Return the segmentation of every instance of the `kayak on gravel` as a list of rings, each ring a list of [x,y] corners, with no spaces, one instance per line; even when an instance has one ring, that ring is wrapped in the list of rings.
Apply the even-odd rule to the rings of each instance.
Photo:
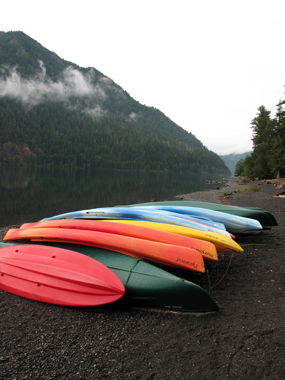
[[[153,211],[145,209],[133,209],[129,207],[109,207],[105,208],[97,208],[93,209],[76,211],[58,215],[49,218],[45,218],[40,221],[60,219],[85,218],[90,219],[109,219],[132,220],[140,220],[171,224],[196,229],[202,231],[206,231],[219,233],[229,237],[231,237],[230,233],[226,231],[224,226],[215,227],[206,224],[206,220],[204,219],[199,222],[192,220],[185,215],[175,214],[169,212]]]
[[[224,251],[233,250],[239,252],[243,252],[242,247],[234,240],[230,237],[228,237],[219,233],[201,231],[191,228],[169,224],[152,222],[145,221],[129,220],[108,220],[108,222],[130,225],[142,226],[148,228],[156,230],[169,232],[175,234],[191,237],[213,243],[218,251]]]
[[[128,207],[147,207],[155,205],[160,206],[164,206],[193,207],[223,212],[229,214],[258,220],[261,224],[264,229],[269,229],[274,226],[277,226],[278,224],[274,216],[270,213],[260,208],[252,207],[243,207],[227,205],[220,204],[216,203],[196,201],[185,201],[182,200],[178,201],[172,201],[152,202],[142,203],[129,205]],[[122,207],[121,205],[117,207]]]
[[[54,243],[40,243],[50,248],[55,247],[62,248],[66,250],[78,252],[101,263],[114,272],[121,281],[125,289],[125,294],[118,302],[131,306],[148,307],[158,309],[195,312],[207,312],[218,311],[219,307],[210,295],[202,288],[196,284],[171,274],[166,271],[151,264],[126,255],[111,251],[92,247],[74,244]],[[16,247],[20,243],[0,243],[0,247],[12,246]],[[26,244],[40,244],[30,242]]]
[[[218,256],[216,247],[213,243],[203,240],[159,230],[142,226],[132,225],[128,225],[121,223],[114,223],[107,220],[71,219],[60,219],[58,220],[54,220],[23,224],[19,229],[40,228],[59,228],[78,229],[101,232],[117,234],[130,237],[148,240],[169,244],[187,247],[193,249],[195,249],[202,254],[203,258],[216,261],[218,260]]]
[[[144,259],[152,262],[199,272],[204,273],[205,271],[204,261],[201,253],[194,249],[180,246],[126,236],[115,234],[95,231],[61,228],[29,228],[25,229],[9,229],[3,240],[8,241],[20,240],[59,242],[93,246],[118,252],[140,259]]]
[[[155,211],[160,211],[167,212],[173,214],[173,213],[182,215],[187,218],[189,218],[197,216],[214,221],[215,222],[224,225],[227,231],[231,233],[237,233],[241,232],[250,231],[262,230],[262,226],[258,220],[252,219],[225,213],[219,211],[203,209],[195,207],[176,206],[166,205],[155,205],[144,207],[140,206],[136,207],[135,205],[132,209],[139,210],[145,210],[149,209]]]
[[[121,281],[114,272],[101,263],[77,252],[55,247],[48,247],[41,245],[30,244],[13,246],[8,246],[1,242],[0,255],[0,289],[14,294],[23,297],[42,302],[67,306],[95,306],[110,303],[118,300],[124,295],[125,289]]]

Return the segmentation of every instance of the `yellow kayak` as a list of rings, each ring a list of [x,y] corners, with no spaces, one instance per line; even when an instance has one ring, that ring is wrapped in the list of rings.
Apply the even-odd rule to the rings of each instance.
[[[135,225],[167,232],[181,235],[211,242],[215,245],[218,251],[233,250],[239,252],[243,252],[243,249],[232,239],[224,235],[218,233],[212,232],[207,232],[196,230],[191,228],[174,225],[161,223],[151,222],[145,221],[123,220],[108,220],[108,222],[117,223],[128,224]]]

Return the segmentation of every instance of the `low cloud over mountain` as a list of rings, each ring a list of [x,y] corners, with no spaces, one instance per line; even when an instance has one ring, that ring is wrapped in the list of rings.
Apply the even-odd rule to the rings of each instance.
[[[97,103],[94,108],[87,108],[84,110],[92,116],[100,116],[103,112],[99,104],[103,102],[107,96],[104,90],[100,84],[95,85],[91,82],[94,78],[94,70],[90,69],[86,75],[70,66],[63,70],[61,80],[53,81],[47,76],[45,67],[41,61],[39,61],[40,69],[36,77],[30,79],[22,78],[18,72],[16,67],[10,68],[3,65],[1,67],[5,72],[5,77],[0,77],[0,98],[5,96],[20,101],[24,107],[30,108],[47,101],[57,101],[69,103],[72,97],[86,98],[90,98]]]

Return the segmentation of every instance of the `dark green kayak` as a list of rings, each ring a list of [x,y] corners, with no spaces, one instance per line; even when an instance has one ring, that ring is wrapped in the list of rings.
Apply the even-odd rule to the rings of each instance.
[[[136,204],[128,205],[129,207],[148,206],[160,205],[192,207],[203,208],[222,212],[234,215],[248,218],[258,220],[261,224],[264,229],[269,229],[273,226],[277,226],[278,224],[274,216],[270,213],[260,208],[250,207],[240,207],[220,204],[204,202],[188,201],[164,201],[162,202],[152,202]]]
[[[132,257],[115,252],[102,249],[79,245],[59,243],[46,243],[43,245],[48,245],[71,250],[78,252],[93,258],[105,265],[117,275],[125,286],[125,296],[119,302],[124,302],[132,306],[148,307],[155,308],[181,311],[204,312],[217,311],[219,308],[216,303],[208,293],[198,285],[173,275],[162,269],[150,264]],[[16,243],[0,243],[0,248],[15,244]],[[33,244],[39,244],[37,241]]]

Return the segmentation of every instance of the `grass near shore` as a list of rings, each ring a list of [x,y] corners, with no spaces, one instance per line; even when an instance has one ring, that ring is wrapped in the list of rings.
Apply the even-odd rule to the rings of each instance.
[[[281,184],[285,184],[285,178],[282,178],[278,179],[267,179],[263,180],[257,185],[249,187],[250,188],[237,189],[230,192],[226,192],[222,195],[227,196],[237,193],[257,192],[259,192],[261,188],[260,187],[259,185],[263,183],[261,182],[272,183]],[[248,184],[253,181],[248,178],[240,177],[240,180],[234,181],[237,185],[242,186],[248,185]]]
[[[223,194],[224,196],[231,195],[235,193],[240,193],[253,192],[257,192],[261,190],[260,186],[250,186],[252,187],[241,190],[240,189],[238,190],[234,190],[230,192],[226,192]]]

